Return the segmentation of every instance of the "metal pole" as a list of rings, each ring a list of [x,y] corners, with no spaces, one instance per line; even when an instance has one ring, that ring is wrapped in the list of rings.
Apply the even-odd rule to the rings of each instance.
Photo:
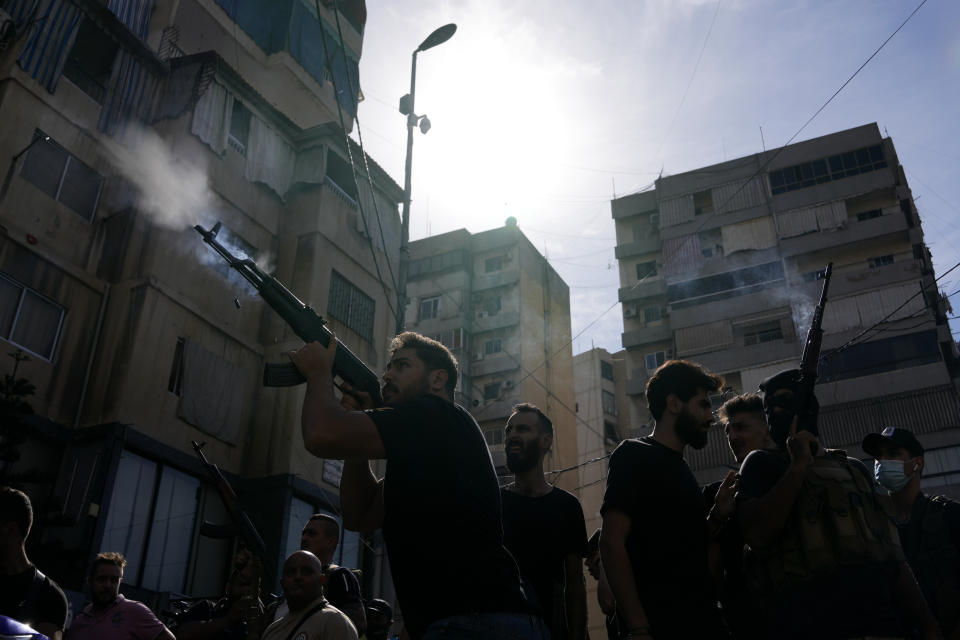
[[[413,131],[417,121],[415,113],[415,93],[417,50],[412,53],[409,112],[407,116],[407,137],[404,194],[401,221],[401,241],[399,258],[396,321],[396,333],[400,334],[404,330],[405,320],[405,312],[407,303],[406,290],[409,261],[409,226],[411,194]]]

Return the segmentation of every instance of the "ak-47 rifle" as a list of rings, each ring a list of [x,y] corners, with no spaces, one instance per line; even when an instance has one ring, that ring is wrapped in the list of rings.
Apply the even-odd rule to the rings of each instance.
[[[195,441],[191,441],[192,446],[215,486],[222,501],[231,519],[231,525],[215,525],[208,522],[202,522],[201,532],[210,537],[219,538],[238,536],[253,556],[263,558],[266,553],[265,545],[260,535],[240,505],[236,494],[217,466],[207,460],[202,450],[203,445]]]
[[[326,321],[312,309],[300,300],[276,279],[260,270],[252,260],[237,258],[215,238],[222,226],[219,222],[208,231],[198,224],[195,229],[211,247],[225,259],[229,265],[254,286],[267,304],[279,314],[296,334],[306,342],[318,341],[326,347],[333,335],[326,326]],[[381,404],[381,391],[377,375],[343,344],[338,340],[333,366],[333,374],[350,384],[353,390],[370,394],[376,407]],[[265,364],[263,384],[270,387],[292,386],[304,383],[305,379],[293,363],[280,364]]]
[[[798,418],[798,429],[807,430],[818,436],[818,431],[816,422],[817,414],[814,390],[817,379],[823,333],[822,324],[832,270],[832,262],[827,265],[822,275],[823,283],[820,298],[814,312],[802,354],[796,399],[796,414]]]

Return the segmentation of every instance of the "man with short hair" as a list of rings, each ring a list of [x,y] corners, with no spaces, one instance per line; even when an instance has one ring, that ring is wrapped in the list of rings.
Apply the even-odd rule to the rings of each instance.
[[[0,490],[0,614],[28,625],[54,640],[61,640],[66,620],[68,608],[66,597],[58,585],[42,573],[29,561],[25,549],[25,543],[33,525],[33,511],[29,497],[21,491],[3,486]]]
[[[553,426],[548,417],[537,407],[528,403],[515,405],[506,425],[504,443],[507,467],[514,475],[514,482],[501,489],[503,512],[504,545],[517,562],[521,576],[536,596],[543,618],[550,630],[553,640],[584,640],[586,633],[586,593],[582,562],[586,554],[586,536],[585,521],[581,505],[575,496],[545,482],[543,461],[553,444]]]
[[[848,458],[843,451],[823,449],[818,440],[816,402],[805,416],[798,415],[800,371],[793,368],[770,377],[760,384],[764,409],[777,450],[757,450],[749,454],[741,467],[737,498],[737,516],[749,551],[747,563],[751,588],[759,604],[758,610],[766,613],[766,632],[770,638],[821,638],[904,637],[916,627],[926,639],[941,636],[899,546],[895,530],[878,501],[871,477],[859,460]]]
[[[175,640],[174,636],[146,605],[126,598],[118,593],[126,561],[122,554],[114,552],[104,552],[97,555],[91,566],[87,582],[91,593],[91,603],[76,615],[67,635],[67,640]]]
[[[655,425],[650,436],[622,442],[610,457],[606,492],[601,510],[603,521],[600,543],[604,569],[615,598],[625,638],[723,638],[727,635],[718,613],[708,565],[708,532],[700,486],[682,457],[686,445],[699,449],[706,445],[713,418],[709,394],[720,389],[724,380],[692,362],[671,360],[657,369],[646,384],[646,397]]]
[[[473,639],[544,638],[547,631],[542,621],[533,614],[522,589],[517,565],[504,547],[499,486],[484,436],[472,416],[452,401],[458,375],[456,360],[443,344],[409,331],[395,337],[389,350],[382,395],[385,406],[373,408],[370,397],[342,383],[346,393],[340,402],[334,394],[332,368],[337,341],[331,339],[329,348],[313,342],[290,356],[308,382],[302,410],[302,432],[306,449],[318,457],[345,460],[340,488],[344,526],[352,530],[369,531],[382,527],[398,599],[402,604],[406,629],[415,640],[472,634]],[[367,460],[386,458],[386,475],[381,481],[374,477]]]
[[[366,640],[387,640],[390,628],[394,621],[392,607],[385,601],[381,599],[373,599],[366,603],[366,613],[367,623]]]
[[[882,432],[867,435],[862,442],[863,450],[875,458],[875,480],[889,495],[891,516],[897,525],[901,547],[932,612],[936,618],[945,637],[960,638],[960,503],[943,496],[927,496],[921,490],[921,477],[925,462],[923,447],[910,430],[888,426]]]
[[[324,595],[331,604],[343,612],[350,618],[360,635],[366,631],[366,618],[361,590],[357,578],[349,568],[339,566],[332,563],[335,551],[340,540],[340,529],[336,519],[326,514],[314,514],[304,526],[301,538],[301,549],[312,552],[322,563],[325,580],[324,585]]]
[[[287,614],[270,624],[263,633],[262,640],[282,640],[294,638],[298,640],[358,640],[357,632],[349,618],[342,612],[327,602],[323,597],[323,568],[319,559],[308,551],[301,550],[293,553],[285,561],[281,578],[281,585],[290,610]]]
[[[714,482],[704,487],[704,503],[709,515],[711,536],[710,557],[711,567],[722,608],[722,615],[735,638],[746,640],[761,637],[763,632],[762,615],[748,589],[743,556],[743,536],[735,516],[735,492],[738,484],[735,480],[722,490],[723,482]],[[764,413],[761,397],[755,393],[747,393],[730,398],[719,409],[718,416],[723,427],[729,447],[738,466],[753,450],[774,448]]]

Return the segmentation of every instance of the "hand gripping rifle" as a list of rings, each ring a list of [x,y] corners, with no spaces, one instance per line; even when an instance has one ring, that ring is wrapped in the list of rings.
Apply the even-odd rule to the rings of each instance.
[[[806,430],[818,436],[818,431],[816,422],[818,406],[814,394],[814,389],[816,382],[823,334],[822,323],[832,271],[832,262],[827,265],[823,273],[823,284],[819,302],[814,311],[810,327],[808,331],[801,360],[796,401],[796,414],[798,418],[798,428]]]
[[[215,239],[221,227],[219,222],[208,231],[198,224],[194,228],[212,248],[226,260],[228,264],[254,286],[267,304],[278,313],[296,334],[305,342],[318,341],[326,347],[333,335],[326,326],[326,321],[273,277],[264,273],[252,260],[237,257]],[[333,367],[333,374],[351,385],[353,390],[370,393],[376,407],[382,404],[378,376],[337,339],[337,347]],[[301,384],[307,381],[293,363],[275,364],[267,363],[264,370],[263,381],[264,386],[273,387],[292,386]]]

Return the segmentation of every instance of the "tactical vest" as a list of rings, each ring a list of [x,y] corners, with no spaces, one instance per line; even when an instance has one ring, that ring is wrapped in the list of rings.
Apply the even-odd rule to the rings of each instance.
[[[829,575],[847,566],[881,565],[892,564],[899,558],[898,535],[895,526],[874,498],[872,485],[863,473],[851,465],[844,451],[828,450],[825,455],[816,457],[806,471],[792,510],[779,536],[764,548],[752,549],[748,564],[752,588],[768,593],[807,582],[817,577]]]
[[[955,628],[960,621],[960,553],[945,526],[943,515],[949,500],[941,495],[929,498],[920,523],[920,541],[916,556],[911,563],[911,567],[927,601],[945,633]]]

